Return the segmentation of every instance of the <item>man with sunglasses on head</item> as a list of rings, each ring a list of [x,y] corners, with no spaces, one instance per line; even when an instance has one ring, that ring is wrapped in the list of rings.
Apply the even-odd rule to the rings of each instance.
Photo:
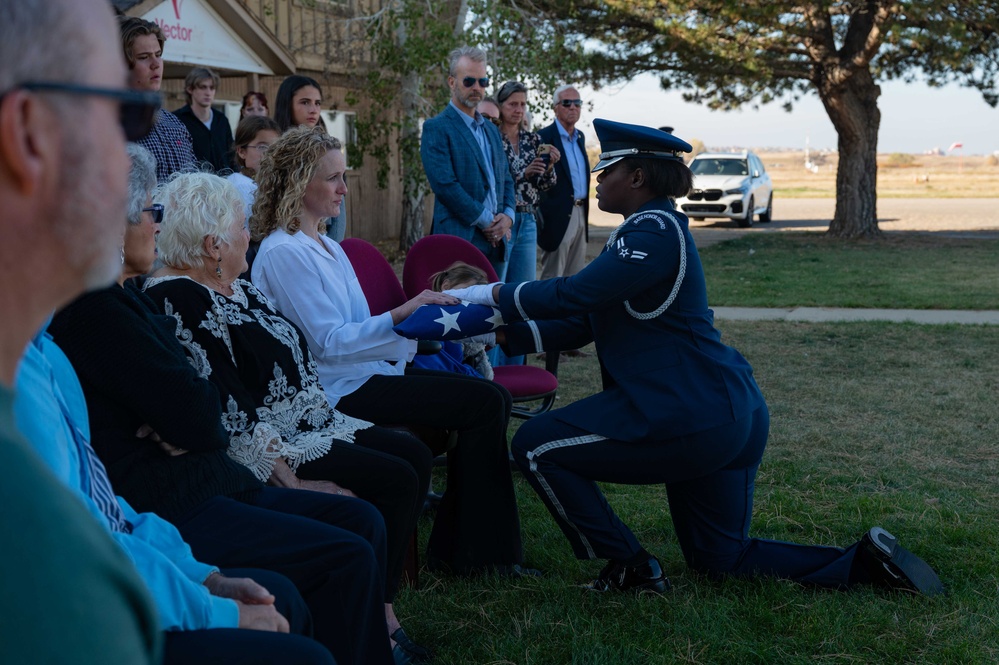
[[[0,529],[4,542],[0,557],[0,663],[144,664],[158,662],[161,640],[153,604],[129,559],[71,492],[56,480],[14,428],[12,388],[22,352],[49,315],[84,290],[109,284],[120,270],[119,246],[123,227],[129,161],[125,149],[125,123],[132,139],[148,128],[157,101],[122,88],[126,70],[115,44],[111,12],[107,0],[21,0],[0,3],[0,465],[6,472],[0,486]]]
[[[485,90],[489,83],[486,68],[486,53],[479,48],[464,46],[450,52],[448,85],[452,93],[451,102],[440,114],[424,123],[420,157],[435,197],[432,233],[454,235],[468,240],[488,257],[500,280],[504,279],[511,246],[509,242],[516,204],[513,180],[498,129],[478,112],[477,108],[486,96]]]
[[[163,32],[157,24],[137,17],[118,16],[121,47],[129,69],[127,81],[130,88],[137,91],[159,92],[162,83],[163,69],[163,48],[166,38]],[[156,161],[157,182],[165,182],[174,172],[195,170],[198,162],[193,149],[193,140],[186,126],[172,113],[160,108],[153,130],[137,143],[151,152]]]
[[[541,279],[574,275],[585,266],[590,180],[590,167],[586,152],[584,136],[575,127],[580,117],[582,102],[578,91],[572,85],[563,85],[555,90],[553,97],[556,120],[538,132],[544,142],[554,145],[564,157],[555,165],[556,184],[542,194],[539,206],[543,222],[538,232],[538,244],[542,250],[542,268]]]

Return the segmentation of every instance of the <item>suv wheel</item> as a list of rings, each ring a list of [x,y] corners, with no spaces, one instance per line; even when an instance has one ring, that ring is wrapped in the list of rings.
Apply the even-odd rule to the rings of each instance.
[[[772,191],[768,199],[767,207],[765,211],[759,215],[759,223],[768,223],[772,221],[772,211],[773,201],[772,203],[773,196]]]
[[[753,197],[751,196],[748,201],[744,217],[736,220],[739,227],[744,228],[748,228],[752,226],[754,214],[754,208],[755,202]]]

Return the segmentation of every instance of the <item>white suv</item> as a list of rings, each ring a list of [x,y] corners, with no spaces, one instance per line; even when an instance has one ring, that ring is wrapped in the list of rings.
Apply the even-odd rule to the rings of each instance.
[[[696,156],[689,166],[694,176],[692,189],[688,196],[677,199],[677,207],[689,217],[698,221],[708,217],[721,217],[735,220],[740,227],[748,227],[752,225],[754,215],[758,215],[760,223],[770,222],[772,217],[772,200],[773,194],[771,180],[758,156],[751,152],[745,151],[740,153],[702,153]]]

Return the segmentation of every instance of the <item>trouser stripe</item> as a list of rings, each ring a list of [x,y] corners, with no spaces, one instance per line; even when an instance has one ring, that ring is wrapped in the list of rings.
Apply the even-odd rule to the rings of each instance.
[[[572,526],[585,549],[589,558],[593,559],[597,558],[595,553],[587,538],[573,522],[568,517],[560,501],[537,466],[536,458],[543,454],[552,450],[597,442],[607,440],[607,437],[593,434],[551,441],[544,444],[533,450],[528,452],[526,456],[529,462],[529,468],[543,489],[549,501],[563,521]]]

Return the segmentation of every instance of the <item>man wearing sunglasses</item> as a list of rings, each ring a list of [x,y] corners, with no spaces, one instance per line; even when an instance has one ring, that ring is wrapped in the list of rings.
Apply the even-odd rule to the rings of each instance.
[[[489,80],[486,70],[486,53],[480,49],[466,46],[453,50],[449,57],[450,64],[448,82],[452,95],[450,104],[439,115],[425,122],[421,146],[421,156],[426,174],[435,195],[433,233],[455,235],[470,241],[488,257],[500,280],[504,279],[511,246],[509,242],[515,213],[514,183],[499,132],[496,127],[478,112],[477,107],[484,100]]]
[[[543,222],[538,232],[538,244],[542,250],[542,268],[541,279],[574,275],[585,266],[590,181],[589,166],[583,134],[574,127],[580,118],[582,101],[577,90],[571,84],[556,88],[553,98],[556,121],[538,132],[544,142],[554,145],[563,157],[555,166],[557,184],[542,194],[539,206]]]
[[[123,128],[135,139],[157,107],[156,101],[123,89],[125,67],[117,47],[109,3],[105,0],[21,0],[0,3],[0,465],[5,471],[0,487],[0,529],[6,544],[0,551],[0,663],[151,663],[159,661],[160,637],[154,608],[131,562],[77,499],[54,478],[14,428],[12,388],[21,353],[49,315],[84,290],[109,284],[120,270],[120,251],[129,165]]]
[[[137,17],[121,16],[119,20],[120,43],[128,68],[128,84],[132,90],[158,93],[162,84],[163,68],[163,48],[166,38],[160,27],[155,23]],[[198,162],[193,149],[193,140],[186,126],[172,113],[160,108],[152,131],[138,143],[152,153],[157,163],[156,173],[158,182],[165,182],[174,172],[195,170]]]

